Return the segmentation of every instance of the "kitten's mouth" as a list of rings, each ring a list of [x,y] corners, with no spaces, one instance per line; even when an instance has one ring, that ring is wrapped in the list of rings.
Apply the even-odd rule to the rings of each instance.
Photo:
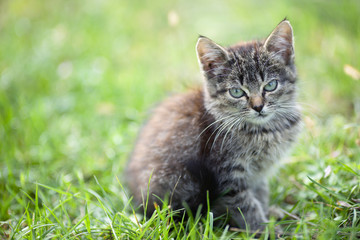
[[[268,114],[262,113],[258,113],[252,117],[248,120],[251,120],[249,121],[255,124],[263,124],[269,120],[270,119],[270,115]]]
[[[269,116],[270,115],[266,113],[263,111],[259,111],[261,112],[257,112],[254,114],[254,118],[265,118]]]

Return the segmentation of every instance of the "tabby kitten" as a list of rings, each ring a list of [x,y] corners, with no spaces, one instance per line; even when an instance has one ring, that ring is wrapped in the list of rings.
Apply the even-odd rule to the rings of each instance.
[[[148,195],[147,216],[154,212],[154,203],[161,204],[160,199],[168,198],[170,204],[173,209],[180,209],[186,206],[193,210],[197,209],[199,205],[206,204],[207,191],[209,192],[211,210],[215,216],[227,215],[230,224],[243,228],[247,224],[252,230],[261,229],[268,220],[268,177],[273,171],[274,167],[289,149],[299,132],[301,115],[296,100],[296,72],[294,62],[294,48],[293,31],[289,21],[284,19],[265,40],[242,43],[225,48],[205,37],[200,36],[196,45],[197,55],[204,78],[204,87],[200,90],[194,90],[171,97],[156,108],[152,116],[142,130],[139,136],[127,168],[127,178],[129,187],[137,204],[145,203]]]

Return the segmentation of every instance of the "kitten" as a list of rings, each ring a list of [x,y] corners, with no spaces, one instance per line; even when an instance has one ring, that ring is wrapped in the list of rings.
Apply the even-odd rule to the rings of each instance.
[[[294,62],[294,48],[293,31],[289,21],[284,19],[264,41],[256,41],[239,44],[225,48],[200,35],[196,47],[199,63],[204,76],[204,89],[191,91],[171,97],[156,108],[152,116],[142,130],[139,136],[127,168],[127,178],[129,187],[136,203],[141,204],[148,197],[147,216],[154,212],[154,203],[161,204],[160,199],[168,198],[172,209],[180,209],[186,206],[195,211],[199,205],[206,204],[207,190],[209,194],[211,210],[215,216],[228,215],[230,224],[244,229],[247,223],[251,230],[262,229],[268,220],[268,178],[275,166],[288,150],[294,141],[300,129],[301,115],[296,100],[296,72]]]

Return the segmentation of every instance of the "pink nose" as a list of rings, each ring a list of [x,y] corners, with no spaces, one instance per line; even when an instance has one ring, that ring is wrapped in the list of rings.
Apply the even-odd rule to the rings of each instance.
[[[251,96],[250,99],[250,103],[251,109],[252,107],[255,111],[259,112],[263,109],[264,105],[264,101],[262,97],[257,95],[253,96]]]

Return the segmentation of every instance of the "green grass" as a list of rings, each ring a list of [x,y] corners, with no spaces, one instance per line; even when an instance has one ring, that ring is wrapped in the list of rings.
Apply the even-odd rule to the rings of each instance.
[[[304,109],[304,130],[291,156],[285,159],[283,167],[271,182],[271,203],[282,208],[285,214],[282,220],[270,224],[263,237],[273,239],[273,225],[281,225],[288,239],[356,239],[360,234],[360,82],[343,72],[345,64],[360,70],[360,2],[355,0],[341,1],[231,1],[138,1],[65,0],[40,1],[2,0],[0,7],[0,238],[21,239],[46,239],[50,238],[79,239],[206,239],[253,238],[252,233],[240,233],[225,226],[217,227],[210,211],[204,216],[195,215],[187,221],[174,222],[173,215],[165,205],[157,210],[150,219],[143,218],[141,214],[135,213],[129,197],[123,189],[122,173],[138,131],[153,106],[170,94],[183,91],[190,86],[202,83],[194,48],[198,34],[205,35],[224,45],[255,38],[264,38],[286,16],[291,20],[295,33],[300,99]]]

